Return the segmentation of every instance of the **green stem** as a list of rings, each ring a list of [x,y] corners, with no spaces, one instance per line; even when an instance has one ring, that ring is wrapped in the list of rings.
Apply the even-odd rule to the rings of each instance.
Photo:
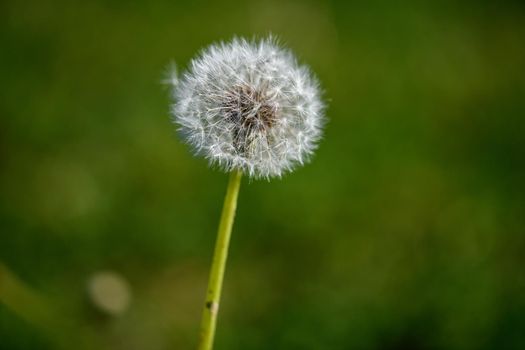
[[[237,204],[237,200],[242,174],[240,171],[232,171],[230,176],[220,221],[212,264],[211,270],[209,278],[207,294],[204,308],[202,318],[200,340],[198,350],[212,350],[215,332],[221,292],[227,257],[230,238]]]
[[[0,262],[0,302],[19,317],[40,330],[50,338],[56,344],[59,349],[103,349],[107,348],[97,341],[96,336],[91,330],[85,328],[70,315],[62,312],[58,305],[46,297],[40,294],[16,276],[7,266]],[[78,339],[82,339],[82,342],[78,343]]]
[[[4,265],[0,261],[0,302],[4,304],[20,317],[26,321],[47,330],[58,321],[53,309],[49,305],[49,301],[32,290],[16,276]]]

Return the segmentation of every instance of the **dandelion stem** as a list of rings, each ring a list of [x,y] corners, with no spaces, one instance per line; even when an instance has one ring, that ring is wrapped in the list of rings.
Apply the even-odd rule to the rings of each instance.
[[[200,340],[198,350],[211,350],[213,345],[222,286],[228,252],[229,243],[237,204],[237,199],[242,176],[241,171],[236,170],[231,172],[221,215],[211,270],[208,283],[208,288],[202,318]]]

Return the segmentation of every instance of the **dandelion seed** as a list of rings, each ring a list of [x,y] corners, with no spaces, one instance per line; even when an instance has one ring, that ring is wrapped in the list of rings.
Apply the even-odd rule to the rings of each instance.
[[[178,78],[175,70],[168,81],[172,87],[174,102],[172,109],[174,120],[186,142],[192,146],[196,153],[207,158],[212,165],[217,165],[225,171],[239,170],[255,178],[277,177],[308,161],[316,147],[322,133],[324,105],[321,100],[318,83],[307,67],[299,65],[291,52],[277,45],[274,39],[270,38],[257,42],[236,38],[229,42],[212,45],[204,50],[198,57],[191,61],[189,69]]]

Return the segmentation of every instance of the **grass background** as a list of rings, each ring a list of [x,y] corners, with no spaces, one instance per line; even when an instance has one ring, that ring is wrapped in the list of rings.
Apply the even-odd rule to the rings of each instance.
[[[215,347],[221,349],[525,349],[525,8],[521,1],[350,2],[346,1],[51,1],[2,1],[0,16],[0,261],[36,290],[50,298],[66,312],[70,320],[92,331],[92,336],[107,349],[191,349],[196,345],[202,302],[227,175],[208,169],[206,161],[192,157],[170,122],[168,93],[161,83],[166,67],[174,60],[182,69],[201,47],[230,37],[275,34],[318,74],[329,106],[325,137],[312,163],[277,181],[243,181]],[[86,296],[86,282],[94,273],[111,269],[129,282],[133,298],[128,310],[118,317],[102,317],[93,311]],[[45,334],[0,304],[0,349],[54,349],[58,346]],[[85,335],[72,332],[69,337],[83,343]]]

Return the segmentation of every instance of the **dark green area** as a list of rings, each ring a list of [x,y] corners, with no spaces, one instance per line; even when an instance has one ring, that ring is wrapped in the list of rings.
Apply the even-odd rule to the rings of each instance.
[[[107,349],[191,349],[195,347],[207,276],[227,176],[209,168],[204,160],[193,158],[170,124],[168,91],[161,83],[167,66],[174,60],[181,69],[203,46],[237,36],[275,34],[317,73],[326,93],[328,122],[325,137],[312,163],[277,181],[243,181],[227,271],[216,344],[216,349],[415,349],[525,349],[525,8],[520,1],[409,2],[287,1],[27,1],[5,1],[0,8],[0,261],[35,289],[55,302],[72,323],[80,324]],[[129,309],[118,317],[104,317],[89,305],[85,287],[91,275],[104,270],[112,270],[128,280],[133,296]],[[0,304],[0,349],[54,349],[53,340]],[[69,330],[68,337],[82,343],[86,335]]]

